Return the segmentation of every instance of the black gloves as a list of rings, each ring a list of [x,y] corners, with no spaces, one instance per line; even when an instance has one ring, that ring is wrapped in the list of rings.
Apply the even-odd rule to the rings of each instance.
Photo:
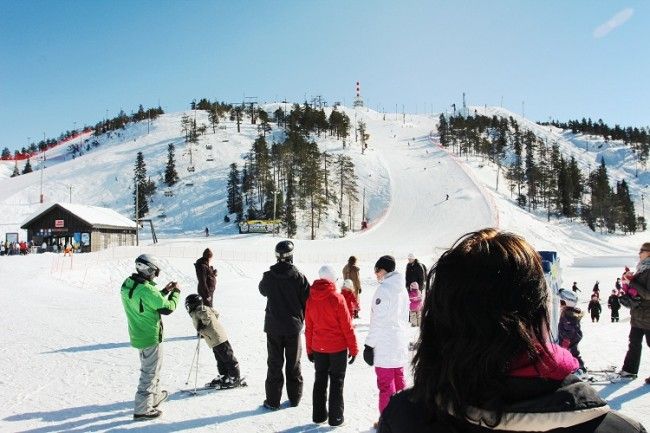
[[[353,364],[354,360],[355,362],[356,356],[350,355],[348,355],[348,356],[349,361],[348,363],[349,365]]]
[[[308,360],[313,363],[314,361],[314,357],[313,353],[308,353],[307,356]]]
[[[363,356],[364,360],[369,366],[373,366],[374,362],[374,348],[368,346],[366,344],[363,352]]]

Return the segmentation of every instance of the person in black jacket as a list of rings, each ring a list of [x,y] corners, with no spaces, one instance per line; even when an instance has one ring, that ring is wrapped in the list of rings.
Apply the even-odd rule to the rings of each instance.
[[[426,299],[417,349],[413,362],[414,387],[394,396],[380,417],[379,433],[426,433],[509,432],[621,433],[646,432],[642,425],[613,411],[594,389],[572,374],[579,364],[567,350],[549,341],[549,292],[546,284],[539,254],[521,237],[489,228],[465,235],[440,257],[430,277],[430,292]]]
[[[611,313],[611,322],[619,322],[619,312],[621,304],[618,295],[619,289],[614,289],[608,299],[608,307]]]
[[[217,272],[215,268],[210,265],[213,254],[209,248],[206,248],[203,253],[201,258],[198,259],[194,264],[198,282],[197,292],[201,297],[203,301],[203,304],[209,307],[213,307],[213,296],[216,286],[216,280]]]
[[[426,290],[425,284],[425,280],[427,273],[426,266],[420,263],[413,253],[409,253],[408,258],[408,263],[406,267],[405,277],[406,281],[405,287],[408,291],[412,282],[417,282],[421,292]]]
[[[286,359],[286,390],[292,407],[298,406],[302,396],[303,384],[300,361],[302,349],[300,338],[300,333],[304,322],[306,301],[309,295],[309,289],[310,285],[306,278],[293,264],[293,252],[294,244],[290,241],[281,241],[275,248],[277,263],[264,273],[259,285],[259,292],[267,298],[264,330],[267,335],[267,375],[265,383],[266,398],[263,404],[266,408],[273,410],[279,409],[284,379],[282,372],[285,357]]]
[[[592,322],[598,322],[600,317],[600,314],[602,310],[602,308],[599,301],[599,298],[596,293],[592,294],[590,302],[588,303],[588,307],[587,309],[591,316]]]

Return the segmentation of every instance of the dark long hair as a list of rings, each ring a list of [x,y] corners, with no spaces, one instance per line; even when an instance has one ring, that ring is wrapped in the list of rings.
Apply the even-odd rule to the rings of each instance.
[[[539,358],[539,350],[547,350],[543,344],[550,334],[548,323],[548,293],[539,255],[524,239],[516,235],[488,228],[463,236],[441,256],[428,275],[430,288],[423,310],[420,339],[413,363],[415,396],[425,402],[430,414],[452,412],[461,418],[466,415],[469,405],[492,410],[500,417],[507,374],[511,360],[526,353],[533,362]]]

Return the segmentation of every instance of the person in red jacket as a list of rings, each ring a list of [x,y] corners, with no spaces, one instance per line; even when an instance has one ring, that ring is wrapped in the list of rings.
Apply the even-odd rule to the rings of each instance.
[[[354,282],[350,279],[345,279],[341,291],[341,293],[345,300],[351,320],[358,317],[359,306],[357,299],[354,292]]]
[[[336,274],[331,266],[325,265],[319,271],[319,279],[314,282],[310,289],[310,293],[306,305],[305,321],[306,325],[305,333],[307,354],[309,361],[314,363],[315,369],[315,378],[313,392],[313,407],[312,418],[314,423],[321,423],[328,420],[330,426],[337,426],[342,424],[344,420],[343,386],[347,364],[352,364],[358,352],[358,348],[347,305],[343,295],[337,292],[335,284]],[[326,396],[328,384],[328,377],[330,382],[329,403]],[[326,402],[330,408],[328,413]]]

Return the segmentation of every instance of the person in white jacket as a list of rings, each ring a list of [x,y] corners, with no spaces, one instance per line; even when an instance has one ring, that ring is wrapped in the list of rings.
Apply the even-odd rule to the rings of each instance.
[[[377,280],[380,284],[374,294],[371,306],[371,316],[368,334],[365,342],[364,359],[368,364],[375,367],[379,392],[379,409],[380,415],[388,403],[391,396],[405,387],[404,372],[404,366],[408,361],[409,298],[404,286],[404,276],[395,271],[395,259],[391,256],[383,256],[376,262],[374,270]]]

